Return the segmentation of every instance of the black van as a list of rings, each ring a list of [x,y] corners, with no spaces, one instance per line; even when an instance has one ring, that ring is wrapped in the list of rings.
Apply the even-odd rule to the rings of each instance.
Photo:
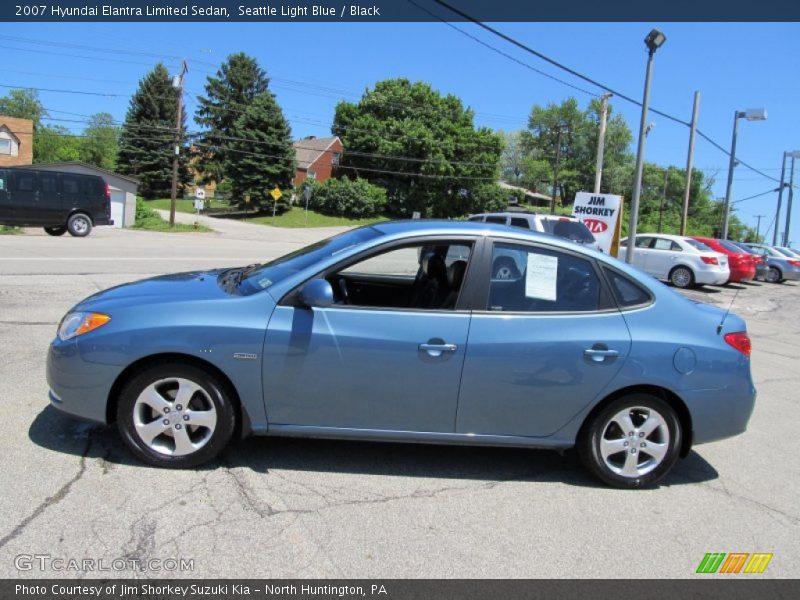
[[[88,235],[94,225],[112,225],[109,187],[100,176],[13,167],[0,170],[0,224],[14,226],[42,226],[49,235],[59,236],[68,231],[73,236],[82,237]]]

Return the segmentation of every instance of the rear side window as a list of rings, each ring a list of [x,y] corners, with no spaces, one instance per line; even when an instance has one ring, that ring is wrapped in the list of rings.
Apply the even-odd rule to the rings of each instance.
[[[586,226],[582,222],[574,221],[567,219],[543,219],[543,227],[545,232],[554,235],[571,240],[586,243],[591,243],[595,242],[595,238]]]
[[[80,181],[78,178],[71,176],[66,176],[62,175],[61,179],[62,185],[62,191],[64,194],[75,195],[80,194]]]
[[[511,226],[519,227],[521,228],[530,229],[529,223],[527,219],[516,217],[512,217],[510,222]]]
[[[41,191],[44,193],[57,193],[57,178],[55,174],[40,173],[40,181]]]
[[[474,222],[481,222],[483,221],[483,217],[481,216],[474,216],[476,217],[471,217],[467,220]]]
[[[492,216],[487,216],[486,218],[486,222],[500,224],[506,224],[506,218],[504,217]]]
[[[615,296],[620,307],[625,308],[633,307],[651,303],[651,297],[649,293],[639,285],[628,278],[615,271],[604,267],[604,271],[610,283]]]
[[[591,262],[573,255],[548,249],[498,243],[493,247],[491,277],[487,309],[491,311],[508,312],[586,312],[599,310],[600,302],[600,283]]]

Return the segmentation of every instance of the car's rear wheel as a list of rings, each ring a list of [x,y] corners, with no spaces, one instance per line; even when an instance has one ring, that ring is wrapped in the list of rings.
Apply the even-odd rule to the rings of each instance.
[[[637,393],[616,399],[595,415],[585,428],[578,442],[579,455],[590,472],[609,485],[622,488],[635,488],[652,486],[667,474],[677,460],[682,441],[682,431],[680,422],[675,412],[667,402],[651,394]]]
[[[673,286],[683,289],[688,288],[693,286],[695,280],[693,272],[688,267],[682,266],[677,266],[669,273],[669,279]]]
[[[235,428],[236,414],[230,395],[223,384],[214,377],[191,365],[172,363],[150,368],[132,377],[124,386],[120,394],[117,412],[118,427],[126,444],[135,456],[144,462],[155,466],[177,468],[193,467],[213,459],[227,445]]]
[[[61,226],[59,227],[44,227],[44,231],[49,235],[54,236],[60,236],[67,232],[67,227]]]
[[[92,221],[88,216],[82,213],[77,213],[70,216],[67,223],[67,229],[72,236],[79,237],[85,237],[92,231]]]
[[[766,277],[766,281],[770,283],[781,283],[783,279],[781,271],[775,267],[769,267]]]

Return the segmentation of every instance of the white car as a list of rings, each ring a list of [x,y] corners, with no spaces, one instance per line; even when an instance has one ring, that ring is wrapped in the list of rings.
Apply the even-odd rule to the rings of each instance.
[[[642,234],[636,236],[636,240],[633,257],[634,266],[658,279],[667,280],[679,288],[687,288],[697,284],[721,285],[727,282],[730,276],[730,271],[727,256],[712,250],[709,246],[691,238],[666,234]],[[619,257],[623,258],[628,241],[626,237],[620,244]]]
[[[549,215],[519,211],[515,212],[481,213],[469,216],[468,220],[472,221],[502,224],[554,235],[564,238],[602,252],[602,251],[594,236],[583,222],[576,218],[562,215]]]

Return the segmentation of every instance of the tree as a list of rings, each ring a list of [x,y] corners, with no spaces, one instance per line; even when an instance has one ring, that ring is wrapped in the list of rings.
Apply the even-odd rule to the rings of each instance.
[[[569,98],[559,105],[550,104],[545,107],[534,105],[529,116],[528,129],[520,133],[520,142],[526,157],[523,163],[523,174],[521,178],[525,186],[538,191],[551,192],[559,138],[561,142],[557,194],[564,204],[572,202],[577,191],[593,190],[601,105],[599,100],[593,99],[585,110],[581,111],[575,98]],[[613,116],[613,109],[609,104],[604,156],[604,179],[600,191],[625,194],[620,190],[609,186],[609,181],[616,181],[613,174],[633,162],[629,148],[632,138],[630,130],[621,116]]]
[[[497,133],[503,138],[504,145],[501,157],[501,175],[504,181],[510,184],[517,185],[522,184],[522,178],[525,171],[525,167],[524,162],[526,157],[521,140],[522,132],[518,131],[506,132],[499,129]]]
[[[0,97],[0,115],[31,120],[36,130],[41,124],[41,119],[49,115],[39,100],[37,91],[29,89],[12,89],[7,96]]]
[[[175,127],[177,112],[178,90],[172,87],[172,80],[165,66],[160,63],[139,82],[139,87],[132,97],[119,138],[119,150],[116,169],[119,173],[135,177],[140,181],[139,191],[144,198],[166,197],[170,195],[175,141]],[[179,166],[179,186],[189,182],[186,153],[181,151]],[[181,136],[185,130],[185,117],[184,113]]]
[[[495,183],[498,177],[502,144],[500,136],[486,128],[475,128],[473,121],[473,111],[464,108],[460,99],[452,95],[443,96],[424,82],[412,83],[406,79],[392,79],[378,82],[372,90],[367,90],[358,103],[340,102],[336,108],[332,131],[342,139],[345,150],[340,167],[341,172],[366,179],[387,189],[389,211],[396,216],[411,216],[412,212],[419,211],[425,216],[451,217],[463,214],[463,199],[475,196],[477,188],[488,183]]]
[[[292,144],[290,127],[271,92],[266,91],[255,97],[246,110],[235,122],[231,130],[233,140],[227,143],[230,160],[227,167],[229,177],[231,182],[232,200],[240,206],[245,206],[245,196],[250,195],[251,206],[260,207],[271,205],[273,201],[268,192],[276,187],[282,190],[290,190],[295,172],[295,152]]]
[[[81,141],[80,137],[70,133],[68,129],[62,126],[56,125],[54,126],[41,126],[35,131],[33,150],[33,163],[40,163],[67,162],[80,160]]]
[[[119,131],[114,124],[112,114],[102,112],[94,115],[90,118],[89,123],[84,132],[84,137],[80,147],[80,160],[92,165],[109,170],[114,170],[117,161]]]
[[[205,85],[206,97],[198,97],[198,107],[195,119],[197,123],[207,129],[198,139],[199,148],[196,166],[203,176],[204,182],[220,182],[227,176],[229,161],[239,159],[235,156],[232,157],[225,151],[230,142],[236,120],[256,97],[267,91],[269,81],[265,72],[258,65],[257,61],[244,53],[237,53],[230,56],[217,72],[216,77],[209,76]]]

